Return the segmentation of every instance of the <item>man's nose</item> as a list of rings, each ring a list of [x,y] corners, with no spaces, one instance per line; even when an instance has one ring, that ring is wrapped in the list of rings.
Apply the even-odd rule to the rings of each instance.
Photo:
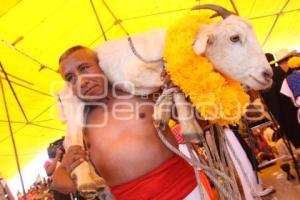
[[[87,77],[80,75],[78,78],[79,83],[80,87],[80,88],[84,88],[88,86],[89,85],[89,81]]]

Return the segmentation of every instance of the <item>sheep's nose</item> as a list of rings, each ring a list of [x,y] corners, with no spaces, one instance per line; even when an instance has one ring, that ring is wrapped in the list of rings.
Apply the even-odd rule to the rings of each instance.
[[[262,74],[264,78],[268,80],[271,79],[272,79],[273,75],[273,71],[271,69],[269,70],[270,69],[263,71]]]

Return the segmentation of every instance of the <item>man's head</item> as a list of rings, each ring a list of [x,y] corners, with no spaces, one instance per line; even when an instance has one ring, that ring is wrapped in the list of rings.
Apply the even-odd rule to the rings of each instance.
[[[273,70],[274,67],[275,69],[275,62],[274,64],[275,59],[274,55],[271,53],[265,53],[265,55]]]
[[[288,67],[287,61],[293,56],[297,55],[297,51],[296,50],[290,51],[287,49],[282,49],[275,53],[275,55],[277,60],[272,62],[275,63],[279,63],[277,64],[281,67],[282,71],[283,69],[286,73],[289,69],[289,65]]]
[[[86,47],[80,46],[75,46],[68,49],[63,53],[59,59],[59,71],[63,78],[68,84],[72,88],[73,94],[82,100],[87,102],[98,101],[105,97],[106,93],[107,85],[106,78],[98,64],[98,60],[96,54],[90,49]]]

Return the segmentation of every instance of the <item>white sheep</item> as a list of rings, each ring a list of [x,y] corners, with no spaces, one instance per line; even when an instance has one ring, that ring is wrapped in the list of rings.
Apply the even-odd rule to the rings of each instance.
[[[231,14],[223,8],[209,6],[219,13],[224,17],[224,20],[208,25],[198,25],[202,26],[194,43],[194,50],[197,55],[204,54],[214,66],[216,70],[237,81],[253,89],[258,90],[268,88],[272,83],[272,77],[273,73],[253,30],[248,21],[238,16]],[[96,51],[99,59],[99,63],[110,81],[114,83],[117,82],[124,83],[128,81],[133,83],[135,87],[134,94],[148,94],[158,89],[161,84],[159,74],[163,68],[163,62],[146,63],[139,59],[133,52],[130,46],[127,37],[109,41],[97,47]],[[166,30],[158,29],[133,36],[131,36],[136,51],[146,60],[155,60],[161,58],[164,48],[164,43],[166,35]],[[131,86],[127,86],[120,84],[119,86],[127,91],[132,90]],[[206,6],[195,6],[193,9],[200,9]]]
[[[225,19],[208,25],[202,25],[193,45],[193,48],[196,54],[204,54],[214,66],[216,70],[237,81],[251,88],[258,90],[268,88],[272,83],[272,70],[265,57],[263,51],[258,42],[254,32],[250,24],[244,19],[231,13],[223,8],[213,5],[200,5],[192,9],[211,9],[215,11]],[[136,95],[150,94],[158,90],[163,83],[160,79],[160,74],[163,69],[163,61],[160,59],[163,54],[166,31],[161,29],[157,29],[137,35],[131,36],[133,47],[129,43],[128,38],[123,38],[109,41],[96,48],[97,55],[99,59],[99,64],[111,83],[116,83],[119,88]],[[77,183],[79,191],[85,194],[85,192],[93,192],[94,188],[93,169],[92,171],[85,161],[73,171],[77,177]],[[68,113],[64,112],[68,125],[68,129],[66,137],[66,142],[67,146],[74,145],[83,145],[82,138],[82,130],[77,121],[74,121],[74,110],[69,117]],[[79,110],[79,120],[83,123],[83,106],[78,106],[81,102],[75,97],[67,99],[61,97],[69,91],[67,87],[60,94],[63,106],[71,104],[72,109]],[[200,134],[202,130],[194,119],[187,121],[180,121],[184,133]],[[161,112],[158,106],[154,114],[154,120],[166,123],[168,118],[164,118],[166,113]],[[189,114],[190,108],[177,106],[178,114],[184,117]],[[185,99],[183,95],[179,95],[173,98],[177,104],[183,103]],[[188,137],[191,141],[200,139],[194,136]],[[156,62],[145,63],[145,60],[159,60]]]

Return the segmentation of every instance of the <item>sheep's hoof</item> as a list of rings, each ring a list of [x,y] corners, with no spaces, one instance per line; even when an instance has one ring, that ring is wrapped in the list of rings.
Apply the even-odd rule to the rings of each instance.
[[[83,184],[78,186],[78,190],[80,194],[84,199],[91,200],[95,199],[97,196],[97,188],[95,184],[96,183],[91,183],[87,184]]]
[[[185,133],[183,134],[185,141],[186,142],[198,144],[196,143],[200,143],[201,139],[199,133]]]
[[[97,191],[101,191],[105,188],[106,184],[104,179],[100,177],[96,177],[98,178],[94,178],[96,189]]]

